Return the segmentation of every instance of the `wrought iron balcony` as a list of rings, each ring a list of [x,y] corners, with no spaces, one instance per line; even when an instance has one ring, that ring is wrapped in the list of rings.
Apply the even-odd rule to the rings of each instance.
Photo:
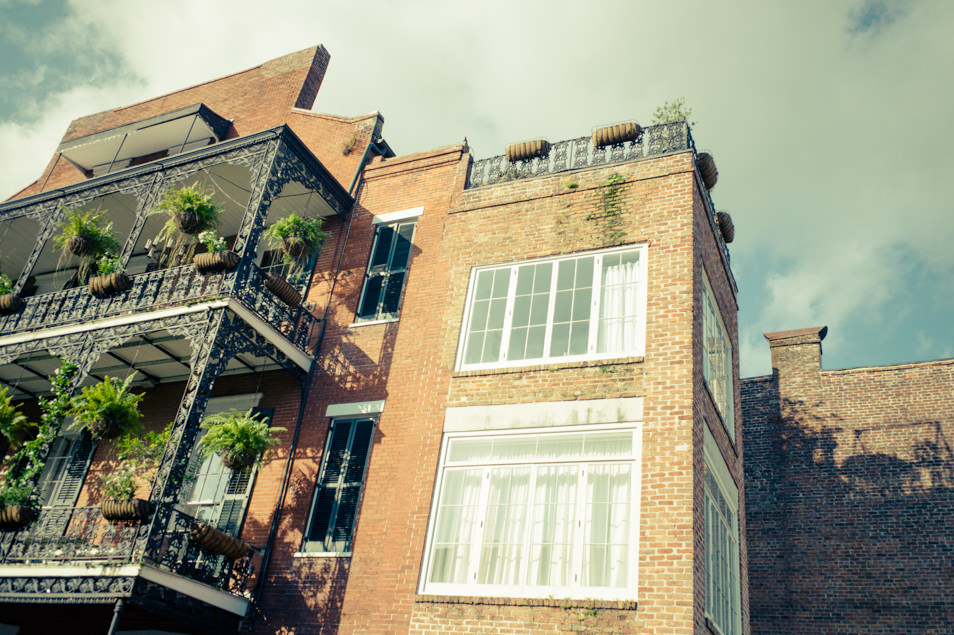
[[[98,564],[114,567],[143,564],[244,597],[249,592],[248,581],[253,555],[231,562],[221,555],[209,554],[190,542],[189,531],[196,520],[179,510],[172,509],[168,523],[158,527],[151,523],[112,523],[103,519],[99,506],[69,508],[44,508],[35,523],[17,532],[0,532],[0,567],[17,567],[20,572],[24,567],[43,566],[44,578],[55,578],[55,566],[72,567],[81,564],[91,567]],[[16,579],[4,576],[0,580],[0,594],[16,593],[18,589],[1,587],[17,584]],[[27,589],[29,575],[19,576],[21,584]],[[97,577],[90,568],[90,579]]]

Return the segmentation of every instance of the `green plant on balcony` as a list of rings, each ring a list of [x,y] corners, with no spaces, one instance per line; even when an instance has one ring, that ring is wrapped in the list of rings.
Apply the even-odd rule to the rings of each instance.
[[[199,441],[200,456],[207,457],[215,453],[219,454],[224,465],[234,470],[241,471],[249,470],[267,450],[278,445],[280,440],[274,435],[287,429],[280,427],[269,427],[266,417],[260,413],[255,413],[250,409],[244,413],[234,408],[228,411],[216,413],[205,417],[200,427],[209,431]]]
[[[122,381],[107,375],[100,383],[82,388],[81,394],[74,397],[68,412],[74,416],[74,426],[89,431],[95,438],[113,438],[121,434],[137,434],[141,428],[141,414],[137,406],[144,395],[132,393],[130,389],[135,372]]]
[[[97,297],[104,298],[123,292],[130,286],[131,280],[122,267],[120,258],[113,253],[105,253],[96,260],[96,275],[89,278],[89,289],[91,294]]]
[[[233,251],[227,249],[227,241],[213,230],[206,230],[198,234],[197,241],[206,247],[206,253],[195,254],[192,260],[196,269],[200,274],[207,275],[234,269],[239,261],[239,256]]]
[[[60,265],[72,255],[80,259],[77,275],[79,282],[85,284],[89,277],[94,272],[96,260],[106,254],[117,254],[122,247],[114,236],[112,223],[102,221],[106,211],[84,211],[64,207],[65,219],[54,224],[59,230],[53,240],[54,246],[60,253]]]
[[[19,296],[13,293],[14,283],[12,279],[4,273],[0,273],[0,315],[8,315],[16,312],[22,307],[23,301]]]
[[[100,475],[100,485],[103,496],[101,506],[103,517],[109,520],[146,520],[151,510],[151,504],[146,500],[135,498],[136,492],[141,488],[151,488],[161,459],[171,433],[172,423],[168,423],[160,432],[150,431],[140,435],[127,434],[117,439],[117,458],[120,464],[117,468]]]
[[[0,387],[0,434],[7,442],[9,448],[14,450],[21,445],[20,438],[23,432],[30,427],[36,425],[30,423],[25,416],[19,410],[20,404],[13,405],[12,397],[8,392],[7,387]]]
[[[211,193],[200,189],[198,181],[191,185],[170,189],[163,196],[152,212],[169,216],[157,235],[157,241],[165,243],[171,257],[182,264],[191,262],[201,233],[218,229],[220,222],[220,215],[223,209],[221,205],[215,202]]]
[[[322,230],[324,220],[320,217],[304,218],[292,212],[287,216],[278,220],[266,229],[263,235],[271,247],[280,249],[283,262],[296,270],[301,269],[310,252],[319,252],[328,234]]]
[[[1,272],[0,273],[0,295],[11,294],[13,291],[14,284],[11,278],[7,275]]]

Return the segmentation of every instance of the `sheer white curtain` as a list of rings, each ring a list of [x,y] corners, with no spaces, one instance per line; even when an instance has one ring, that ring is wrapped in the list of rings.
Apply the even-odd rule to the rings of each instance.
[[[631,528],[631,466],[624,464],[596,464],[589,466],[587,478],[586,512],[584,540],[584,558],[586,565],[583,570],[583,586],[623,588],[627,586],[634,564],[631,560],[632,549],[630,544]]]
[[[534,491],[530,543],[530,564],[528,584],[540,586],[566,586],[572,582],[572,564],[577,496],[580,468],[574,465],[542,467],[538,469]]]
[[[603,274],[600,320],[598,339],[598,353],[619,353],[636,350],[638,342],[639,276],[640,267],[637,260],[608,266],[604,265]]]
[[[516,585],[523,583],[520,575],[525,566],[526,555],[527,511],[526,504],[530,494],[531,469],[527,467],[507,467],[490,470],[488,500],[477,581],[481,584]]]
[[[483,473],[483,469],[455,469],[446,471],[435,533],[430,575],[430,582],[439,583],[466,584],[475,529],[479,519],[479,501]]]

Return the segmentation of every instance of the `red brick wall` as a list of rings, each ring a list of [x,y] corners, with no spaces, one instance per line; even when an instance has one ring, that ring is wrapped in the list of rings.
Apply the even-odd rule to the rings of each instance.
[[[773,334],[773,376],[745,380],[742,384],[747,450],[746,460],[753,632],[765,633],[949,633],[954,604],[948,592],[952,573],[954,506],[954,360],[839,370],[821,370],[818,328],[815,336]]]

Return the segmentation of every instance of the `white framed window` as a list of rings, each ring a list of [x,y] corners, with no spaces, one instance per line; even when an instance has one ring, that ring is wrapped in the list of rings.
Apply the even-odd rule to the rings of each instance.
[[[541,429],[487,433],[448,433],[443,443],[421,583],[422,593],[446,595],[636,599],[640,431],[637,423],[623,425]]]
[[[703,378],[721,416],[730,439],[735,440],[733,373],[733,358],[731,342],[707,278],[703,276],[704,284],[703,299]]]
[[[741,620],[738,507],[738,491],[711,433],[706,425],[704,446],[705,468],[705,551],[706,561],[705,614],[722,635],[741,635]]]
[[[472,272],[464,320],[464,330],[458,353],[458,370],[493,368],[563,361],[609,358],[642,355],[644,351],[646,292],[646,246],[642,245],[525,262],[476,268]]]

